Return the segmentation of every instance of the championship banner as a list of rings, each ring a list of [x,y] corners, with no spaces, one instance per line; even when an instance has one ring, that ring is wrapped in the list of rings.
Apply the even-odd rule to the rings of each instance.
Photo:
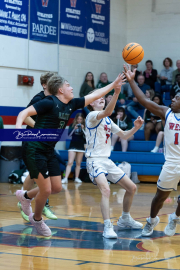
[[[110,39],[110,0],[88,0],[87,3],[87,31],[86,48],[91,49],[106,51],[109,51],[110,42],[109,37]]]
[[[51,43],[58,43],[58,18],[59,4],[59,0],[31,0],[30,3],[30,40],[34,40]]]
[[[28,37],[28,5],[29,1],[27,0],[0,0],[0,34],[5,35],[12,36],[20,38],[24,38],[27,39]]]
[[[54,142],[60,141],[58,140],[65,141],[68,137],[68,129],[1,129],[0,134],[0,142],[5,141],[50,141],[56,141]]]
[[[59,40],[60,38],[59,43],[63,45],[68,45],[72,46],[85,47],[86,27],[86,1],[84,0],[61,0],[60,11],[60,25],[59,29],[60,33]]]

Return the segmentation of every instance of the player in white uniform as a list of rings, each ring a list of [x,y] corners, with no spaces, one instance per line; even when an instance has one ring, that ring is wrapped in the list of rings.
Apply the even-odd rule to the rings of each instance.
[[[123,202],[123,212],[117,223],[118,227],[122,229],[128,228],[133,228],[138,229],[142,228],[143,224],[136,221],[131,217],[129,212],[132,202],[134,194],[136,190],[136,186],[121,169],[116,166],[109,158],[111,151],[111,133],[117,134],[120,138],[127,139],[130,137],[140,128],[143,123],[141,116],[134,122],[135,127],[128,131],[122,131],[109,117],[112,113],[116,104],[121,88],[121,87],[115,89],[115,92],[111,101],[108,105],[104,111],[105,99],[103,98],[98,99],[92,103],[88,107],[91,111],[88,115],[86,119],[86,146],[87,170],[89,174],[90,178],[95,185],[97,184],[101,192],[102,196],[101,205],[101,209],[104,221],[104,229],[103,236],[106,238],[117,238],[117,235],[114,231],[113,226],[110,220],[109,201],[110,193],[110,189],[108,184],[107,179],[113,183],[116,183],[122,186],[126,191]],[[123,81],[123,74],[122,76],[122,83]]]
[[[150,111],[157,116],[161,117],[164,126],[165,158],[165,162],[157,183],[157,191],[155,196],[152,201],[150,215],[144,228],[142,232],[142,236],[150,236],[153,232],[154,227],[159,223],[159,218],[157,215],[159,211],[162,207],[164,202],[168,197],[172,190],[177,190],[177,186],[180,179],[180,114],[180,93],[177,93],[175,97],[172,100],[171,109],[165,106],[161,106],[150,100],[149,101],[136,84],[134,80],[135,74],[136,71],[131,72],[130,67],[127,68],[124,64],[125,75],[136,97],[141,104]],[[176,211],[169,216],[169,221],[164,231],[166,235],[171,236],[175,234],[177,224],[180,220],[180,198],[178,198],[178,205]]]

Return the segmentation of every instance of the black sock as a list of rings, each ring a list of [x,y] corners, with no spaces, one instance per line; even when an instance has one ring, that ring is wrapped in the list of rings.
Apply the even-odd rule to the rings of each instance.
[[[42,217],[40,220],[36,220],[33,216],[34,221],[37,221],[38,222],[42,220]]]
[[[27,192],[27,190],[24,195],[25,198],[30,200],[32,199],[28,197]]]

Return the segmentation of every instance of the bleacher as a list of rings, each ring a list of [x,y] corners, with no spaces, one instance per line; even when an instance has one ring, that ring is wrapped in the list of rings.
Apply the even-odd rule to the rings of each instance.
[[[151,153],[150,151],[154,148],[155,144],[156,135],[152,133],[151,141],[144,141],[144,130],[139,130],[135,135],[135,140],[129,142],[128,147],[128,151],[123,153],[121,150],[121,143],[117,142],[113,151],[112,152],[110,157],[117,165],[124,161],[125,161],[131,164],[131,172],[137,172],[140,181],[149,182],[156,182],[161,170],[162,166],[164,162],[164,153]],[[61,156],[66,162],[68,159],[68,151],[66,150],[59,150]],[[83,157],[83,161],[80,168],[86,168],[86,159],[87,158]],[[70,140],[66,140],[66,148],[67,150],[69,146]],[[75,161],[72,170],[73,172],[75,168]],[[64,166],[61,165],[61,169],[64,170]],[[162,144],[159,146],[162,147]]]

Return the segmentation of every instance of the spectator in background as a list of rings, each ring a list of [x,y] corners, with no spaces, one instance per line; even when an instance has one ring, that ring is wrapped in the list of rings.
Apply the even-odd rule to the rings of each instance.
[[[145,96],[146,94],[147,99],[152,100],[155,94],[154,90],[153,89],[150,89],[146,90]],[[146,114],[147,109],[144,110],[143,118],[144,122],[140,129],[141,130],[145,129],[144,128],[144,126]]]
[[[153,69],[153,62],[151,60],[147,60],[146,63],[146,69],[143,73],[143,74],[145,78],[145,83],[151,87],[153,89],[155,89],[155,83],[157,80],[157,70],[155,69]]]
[[[108,77],[106,73],[104,72],[103,71],[100,75],[100,79],[96,87],[97,88],[105,87],[107,85],[111,83],[112,82],[108,81]]]
[[[171,100],[174,98],[178,91],[179,93],[180,91],[180,74],[176,74],[176,82],[173,86],[170,93]]]
[[[80,97],[83,97],[87,95],[93,90],[95,89],[94,82],[94,76],[92,72],[87,72],[85,76],[85,79],[81,87],[80,92]],[[84,107],[83,110],[86,116],[87,116],[90,111],[86,108],[88,107]]]
[[[145,117],[145,126],[144,130],[145,140],[148,141],[149,141],[151,133],[155,131],[157,134],[161,131],[163,131],[163,127],[161,118],[158,116],[156,116],[148,110],[146,110]],[[153,101],[159,105],[164,105],[162,101],[162,97],[158,94],[155,94],[152,100]]]
[[[157,136],[156,140],[156,144],[154,148],[152,148],[154,149],[150,151],[153,153],[157,153],[159,149],[159,147],[162,141],[163,141],[164,135],[164,131],[160,131]]]
[[[125,113],[125,109],[122,107],[121,107],[117,109],[117,113],[115,117],[113,119],[114,123],[124,131],[130,130],[132,128],[133,124],[131,118],[128,117]],[[127,140],[121,138],[115,134],[112,135],[111,146],[111,151],[115,150],[114,149],[114,147],[117,141],[121,142],[122,152],[126,152],[128,147],[128,141],[132,140],[134,139],[134,135],[133,135]]]
[[[173,85],[176,81],[176,75],[179,74],[180,74],[180,60],[177,60],[176,63],[177,69],[173,71],[172,79],[172,83]]]
[[[84,131],[85,129],[85,119],[83,114],[79,113],[77,113],[74,119],[73,123],[69,128],[69,133],[68,131],[69,136],[72,136],[72,139],[69,147],[68,154],[68,163],[66,169],[65,178],[61,180],[63,184],[68,183],[68,178],[71,171],[72,166],[75,159],[76,159],[75,178],[75,183],[79,183],[83,182],[79,179],[80,168],[83,157],[85,150],[84,146],[86,142],[85,139]]]
[[[137,111],[145,108],[138,102],[136,96],[135,98],[134,93],[132,97],[133,101],[128,104],[127,107],[128,112],[132,115],[133,118],[137,118],[139,115]],[[139,88],[144,92],[145,95],[146,91],[146,90],[150,89],[150,86],[144,83],[145,81],[145,80],[144,76],[140,74],[137,79]]]
[[[80,92],[80,97],[83,97],[89,94],[89,92],[90,92],[95,89],[94,82],[94,75],[90,72],[88,72],[85,77],[85,79],[81,87]]]
[[[158,76],[160,80],[160,84],[159,82],[155,82],[155,91],[160,93],[161,95],[164,92],[170,92],[170,91],[172,87],[172,78],[173,70],[172,65],[173,63],[171,59],[167,57],[167,58],[164,59],[163,64],[165,68],[161,70],[160,75]]]
[[[134,80],[137,82],[137,77],[141,74],[143,73],[137,70],[136,71],[136,72]],[[133,70],[138,68],[138,64],[134,64],[136,65],[131,65],[131,70],[133,73]]]

